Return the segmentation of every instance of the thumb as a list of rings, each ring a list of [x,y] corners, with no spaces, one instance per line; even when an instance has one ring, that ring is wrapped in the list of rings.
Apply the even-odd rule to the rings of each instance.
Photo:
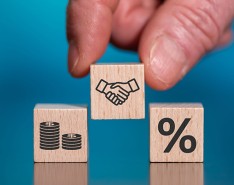
[[[234,13],[234,0],[204,0],[200,1],[194,0],[168,0],[159,8],[153,18],[150,20],[143,33],[140,42],[139,51],[141,60],[145,63],[145,75],[147,83],[152,87],[156,89],[163,90],[170,88],[178,82],[206,52],[214,48],[221,39],[228,26],[232,21]]]

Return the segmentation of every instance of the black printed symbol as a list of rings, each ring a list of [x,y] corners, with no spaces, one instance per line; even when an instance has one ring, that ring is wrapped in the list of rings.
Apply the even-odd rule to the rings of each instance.
[[[82,136],[79,134],[70,133],[68,134],[63,134],[62,137],[62,148],[66,150],[77,150],[82,148]]]
[[[59,123],[55,122],[42,122],[44,123],[40,123],[40,148],[44,150],[54,150],[59,149],[59,141],[60,133]]]
[[[161,135],[166,136],[168,136],[172,134],[175,130],[175,125],[174,121],[170,118],[165,118],[161,119],[158,125],[158,129]],[[191,135],[184,135],[180,140],[179,146],[180,146],[181,151],[183,151],[185,153],[192,153],[196,148],[196,139]],[[169,153],[176,142],[188,124],[191,119],[192,118],[185,118],[178,130],[176,132],[172,139],[169,143],[165,150],[164,149],[164,153]],[[186,148],[185,145],[185,141],[187,141],[188,139],[191,143],[190,148]],[[168,131],[165,131],[163,126],[164,126],[165,123],[168,123],[170,126]]]
[[[134,79],[132,79],[127,82],[121,82],[109,83],[106,81],[102,79],[99,82],[96,88],[97,91],[101,93],[104,93],[106,98],[116,106],[121,105],[127,100],[130,93],[138,91],[140,89],[137,82],[134,77]]]
[[[59,149],[60,141],[60,125],[59,123],[50,121],[51,122],[44,122],[40,123],[40,149],[47,150],[54,150]],[[80,134],[68,133],[70,134],[63,134],[62,137],[62,149],[67,150],[77,150],[82,148],[82,138]]]

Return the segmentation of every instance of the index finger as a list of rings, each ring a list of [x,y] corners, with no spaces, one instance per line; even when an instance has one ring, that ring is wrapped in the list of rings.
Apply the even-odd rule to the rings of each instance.
[[[69,43],[68,60],[68,65],[69,71],[73,77],[81,77],[87,74],[89,70],[89,66],[102,56],[103,52],[104,53],[110,38],[111,33],[112,21],[112,15],[118,4],[118,0],[70,0],[67,9],[67,38]]]

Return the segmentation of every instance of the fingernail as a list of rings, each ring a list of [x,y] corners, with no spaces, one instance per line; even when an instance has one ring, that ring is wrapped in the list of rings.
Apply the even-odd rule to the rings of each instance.
[[[68,55],[69,59],[68,58],[69,62],[69,69],[70,73],[74,73],[74,72],[77,68],[79,58],[78,54],[78,50],[74,42],[70,42],[69,45],[69,57]]]
[[[152,72],[154,77],[160,81],[166,86],[170,86],[174,84],[184,76],[188,69],[188,63],[185,55],[181,47],[173,40],[170,37],[166,36],[161,36],[156,39],[156,40],[150,51],[150,68]]]

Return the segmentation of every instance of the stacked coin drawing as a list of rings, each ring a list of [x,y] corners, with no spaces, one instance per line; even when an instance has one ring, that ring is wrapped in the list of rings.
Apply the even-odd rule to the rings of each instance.
[[[66,150],[78,150],[82,148],[82,138],[80,134],[69,133],[67,134],[63,134],[62,137],[62,148]]]
[[[60,128],[59,123],[55,122],[43,122],[41,123],[40,124],[40,148],[44,150],[54,150],[59,149],[59,144],[60,132]]]

